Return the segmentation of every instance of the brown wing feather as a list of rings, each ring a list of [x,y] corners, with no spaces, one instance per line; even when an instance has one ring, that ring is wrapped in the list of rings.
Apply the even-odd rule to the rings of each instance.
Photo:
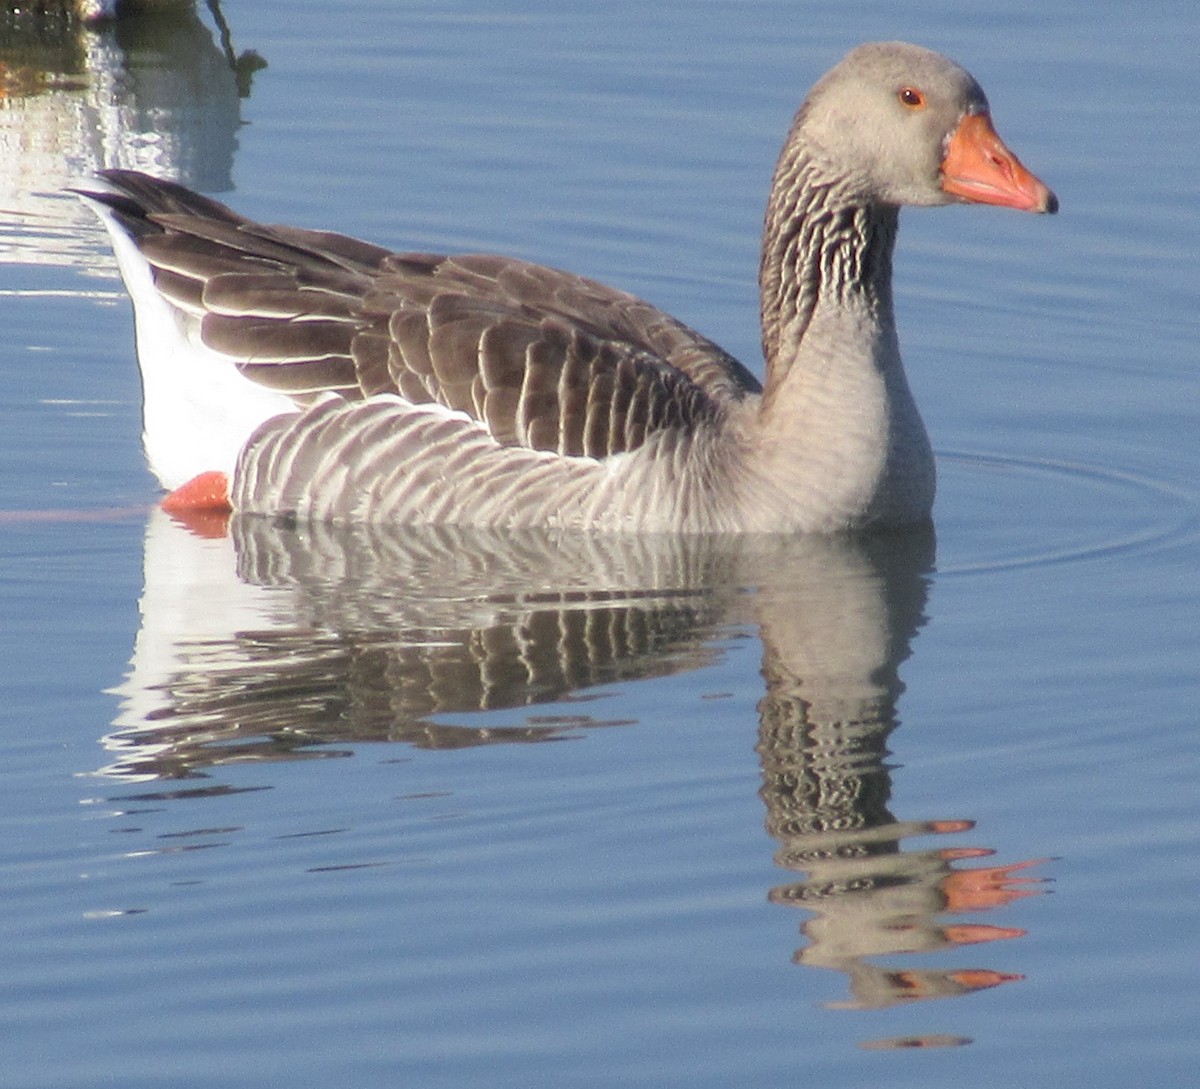
[[[326,232],[260,225],[181,187],[124,171],[106,171],[111,192],[87,194],[108,204],[139,245],[166,297],[197,320],[203,342],[228,356],[253,380],[301,398],[328,389],[353,399],[391,391],[418,403],[435,401],[481,421],[499,443],[594,458],[634,449],[658,429],[694,426],[721,413],[724,404],[761,389],[755,377],[720,348],[642,300],[572,274],[512,259],[485,255],[394,254],[373,245]]]

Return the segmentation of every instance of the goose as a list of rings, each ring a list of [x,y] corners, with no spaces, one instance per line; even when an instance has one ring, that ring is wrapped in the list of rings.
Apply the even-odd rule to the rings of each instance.
[[[105,222],[133,308],[144,397],[144,441],[149,464],[166,490],[167,510],[220,509],[298,519],[627,532],[738,533],[831,533],[929,520],[935,493],[935,459],[901,362],[892,298],[892,259],[900,207],[976,203],[1053,214],[1058,198],[1000,141],[979,83],[958,64],[921,46],[894,42],[858,46],[817,82],[795,116],[778,161],[766,208],[759,276],[764,382],[709,339],[639,298],[578,275],[502,256],[398,253],[331,232],[259,224],[176,184],[129,171],[106,170],[76,189]]]

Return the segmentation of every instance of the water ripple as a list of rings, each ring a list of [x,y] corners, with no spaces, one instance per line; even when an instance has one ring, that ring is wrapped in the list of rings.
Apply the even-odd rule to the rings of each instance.
[[[939,532],[939,575],[943,577],[1071,563],[1146,551],[1194,534],[1200,526],[1200,503],[1196,492],[1180,485],[1126,470],[1083,462],[1001,455],[983,452],[953,451],[939,453],[942,499],[936,521]]]

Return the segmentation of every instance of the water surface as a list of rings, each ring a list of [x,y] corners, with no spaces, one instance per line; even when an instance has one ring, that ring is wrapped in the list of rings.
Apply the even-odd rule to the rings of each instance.
[[[5,1072],[17,1086],[488,1085],[1088,1085],[1183,1083],[1196,1066],[1198,806],[1197,296],[1195,26],[1170,5],[934,5],[921,10],[767,2],[625,4],[293,3],[246,2],[216,21],[208,7],[95,32],[6,22],[0,45],[0,374],[0,639],[6,707],[1,715]],[[896,265],[902,345],[940,460],[936,531],[837,541],[691,542],[298,529],[252,520],[183,526],[160,514],[140,450],[139,392],[129,314],[99,229],[60,187],[100,164],[163,170],[266,220],[334,228],[397,247],[498,250],[587,273],[649,297],[758,368],[754,275],[764,190],[788,119],[809,84],[856,41],[891,36],[924,42],[965,62],[987,88],[1000,132],[1063,201],[1056,220],[972,207],[905,214]]]

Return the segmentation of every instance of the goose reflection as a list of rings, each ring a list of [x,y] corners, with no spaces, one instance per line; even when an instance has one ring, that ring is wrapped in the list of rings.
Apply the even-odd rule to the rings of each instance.
[[[156,511],[148,523],[142,622],[115,729],[103,740],[112,760],[100,773],[125,782],[161,780],[154,796],[212,792],[214,769],[233,762],[341,757],[363,742],[401,742],[428,749],[556,740],[611,723],[592,699],[595,687],[699,669],[717,659],[721,639],[738,630],[757,630],[763,649],[757,744],[768,830],[779,845],[775,861],[798,878],[771,891],[772,901],[807,909],[797,963],[843,972],[852,996],[842,1006],[862,1008],[960,994],[1021,978],[984,968],[897,969],[893,958],[1021,936],[1023,931],[975,922],[947,923],[947,915],[987,912],[1037,890],[1023,863],[990,868],[963,865],[991,853],[985,848],[929,846],[937,837],[972,829],[970,820],[897,820],[890,811],[889,736],[897,724],[899,669],[922,622],[935,543],[930,529],[858,538],[742,539],[481,533],[463,530],[278,524],[251,516],[185,529]],[[479,711],[527,708],[522,724],[500,727]],[[555,717],[535,713],[554,700]]]

